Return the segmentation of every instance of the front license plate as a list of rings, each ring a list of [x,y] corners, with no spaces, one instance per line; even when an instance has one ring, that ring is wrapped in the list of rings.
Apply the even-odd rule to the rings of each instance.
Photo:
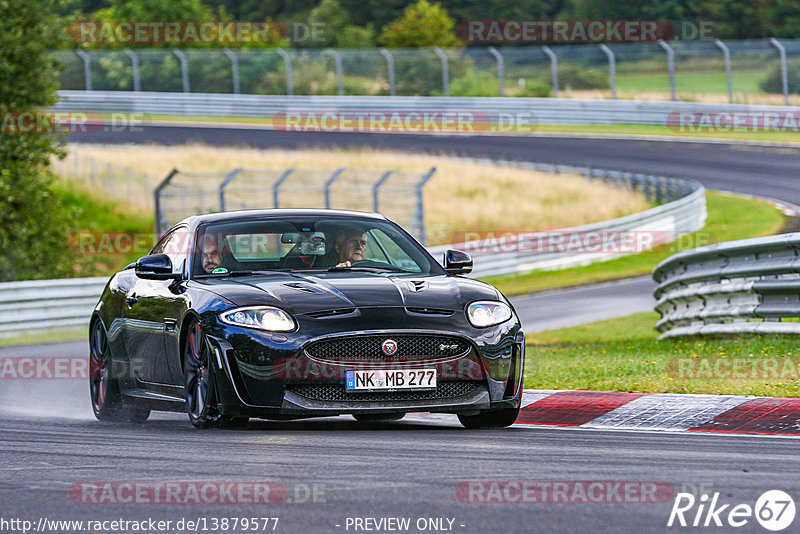
[[[435,389],[437,385],[436,378],[436,369],[422,369],[418,370],[346,370],[346,392],[365,391],[396,390],[424,390]]]

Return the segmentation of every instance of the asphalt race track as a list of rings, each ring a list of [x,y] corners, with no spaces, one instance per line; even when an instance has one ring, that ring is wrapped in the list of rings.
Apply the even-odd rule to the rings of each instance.
[[[416,529],[417,518],[452,519],[452,531],[470,533],[697,532],[729,532],[732,528],[666,528],[676,491],[718,493],[722,504],[754,503],[765,490],[780,489],[800,497],[800,439],[682,433],[612,432],[517,425],[503,431],[466,431],[450,416],[418,416],[383,425],[360,424],[348,417],[291,422],[253,421],[246,430],[193,430],[185,415],[156,414],[143,426],[102,425],[92,419],[85,380],[2,380],[0,390],[0,516],[32,521],[81,519],[168,520],[174,521],[224,518],[279,517],[276,532],[366,532],[346,527],[349,518],[411,517],[411,532],[445,531]],[[141,131],[73,136],[70,142],[113,143],[203,143],[293,148],[315,144],[329,146],[367,146],[495,158],[578,164],[695,178],[707,186],[800,202],[800,188],[794,184],[800,168],[800,149],[684,143],[532,137],[469,137],[345,134],[292,134],[255,130],[147,127]],[[603,308],[614,308],[621,316],[651,308],[652,281],[642,279],[542,294],[513,301],[529,331],[607,317]],[[654,502],[541,503],[466,502],[459,484],[470,481],[603,482],[651,482],[670,487],[670,494]],[[79,491],[81,483],[218,483],[274,481],[287,492],[284,501],[273,504],[168,504],[126,503],[94,504]],[[85,356],[85,341],[32,347],[0,349],[0,356]],[[753,519],[737,532],[766,532]]]

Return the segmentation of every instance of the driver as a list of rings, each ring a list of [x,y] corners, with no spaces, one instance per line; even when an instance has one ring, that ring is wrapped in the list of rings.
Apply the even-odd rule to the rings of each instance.
[[[335,250],[338,254],[339,258],[339,262],[335,267],[350,267],[352,263],[365,260],[365,256],[367,241],[366,235],[361,229],[353,228],[342,232],[337,238],[334,245]]]
[[[205,237],[202,255],[202,264],[203,270],[207,273],[211,273],[217,268],[221,267],[221,255],[215,239],[211,237]]]

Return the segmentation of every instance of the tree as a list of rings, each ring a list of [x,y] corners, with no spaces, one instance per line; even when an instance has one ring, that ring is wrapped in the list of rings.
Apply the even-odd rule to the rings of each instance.
[[[434,46],[449,47],[457,47],[463,45],[455,33],[455,23],[444,8],[438,3],[432,4],[426,0],[418,0],[418,2],[407,7],[402,16],[385,27],[379,38],[380,43],[389,47],[430,47]]]
[[[318,6],[311,11],[310,20],[311,24],[319,24],[323,28],[324,42],[312,42],[307,46],[320,47],[363,48],[374,47],[374,37],[371,25],[364,28],[349,24],[349,17],[337,0],[322,0]]]
[[[0,115],[3,119],[3,129],[0,133],[0,280],[57,277],[70,275],[72,265],[68,250],[67,239],[71,224],[69,212],[51,191],[52,176],[48,169],[50,157],[60,151],[59,141],[54,136],[39,132],[21,133],[19,127],[25,125],[18,120],[21,113],[46,108],[55,103],[57,84],[55,59],[48,57],[47,51],[63,46],[65,32],[62,21],[54,14],[60,7],[60,0],[0,0],[0,32],[3,36],[3,45],[0,50]]]

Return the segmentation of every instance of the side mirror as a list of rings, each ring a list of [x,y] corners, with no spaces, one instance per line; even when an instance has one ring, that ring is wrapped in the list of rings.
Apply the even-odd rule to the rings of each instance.
[[[462,251],[450,249],[444,253],[444,268],[448,274],[467,274],[471,272],[473,267],[473,261],[470,255]]]
[[[172,272],[172,264],[170,258],[165,254],[155,254],[140,258],[135,265],[135,273],[139,278],[155,280],[174,280],[180,278],[180,274]]]

